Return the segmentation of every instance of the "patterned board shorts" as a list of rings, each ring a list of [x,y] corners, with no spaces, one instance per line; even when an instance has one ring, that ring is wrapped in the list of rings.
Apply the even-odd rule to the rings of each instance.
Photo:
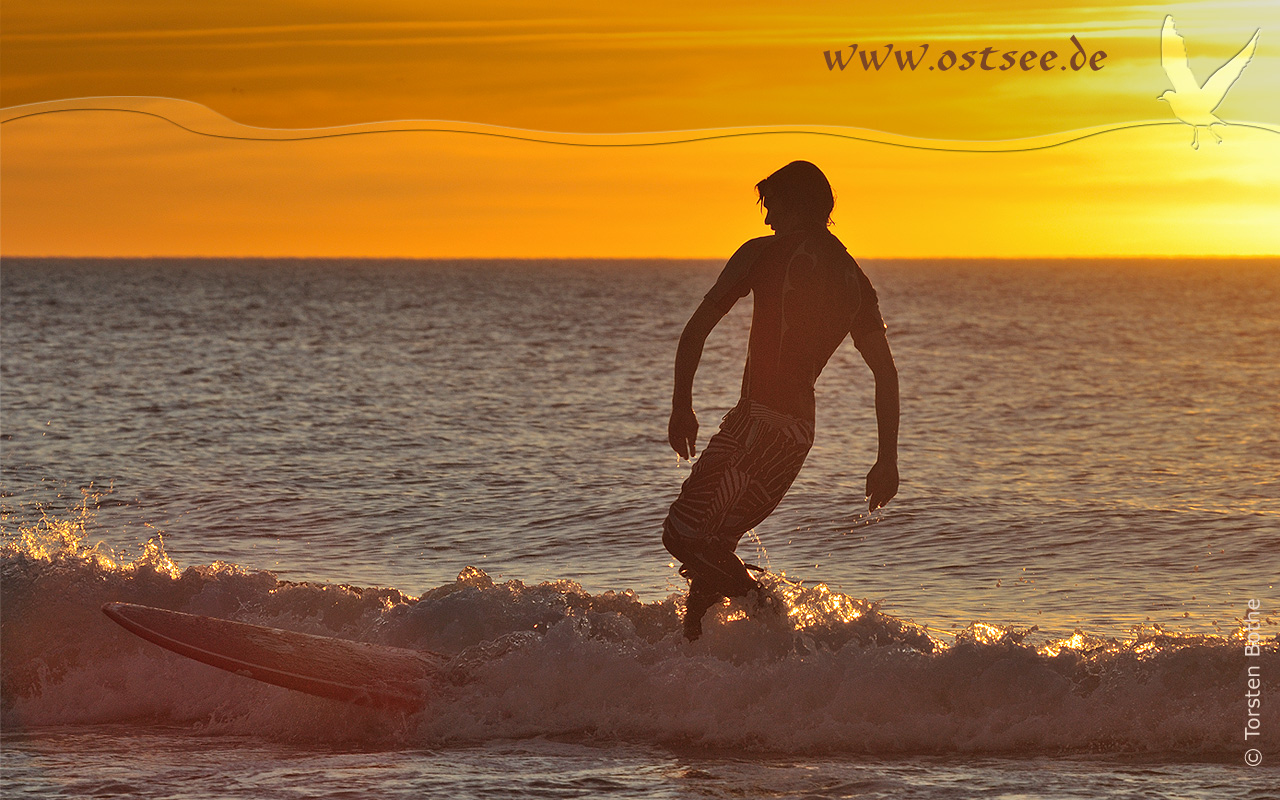
[[[664,523],[664,532],[698,544],[732,552],[743,535],[763,521],[777,506],[797,476],[813,443],[814,428],[812,423],[782,414],[751,400],[744,400],[726,415],[720,427],[695,463]]]

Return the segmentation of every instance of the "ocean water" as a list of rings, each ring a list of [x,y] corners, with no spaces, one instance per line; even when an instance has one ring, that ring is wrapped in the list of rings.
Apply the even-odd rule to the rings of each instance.
[[[297,797],[1273,797],[1280,782],[1280,592],[1280,263],[1275,260],[863,262],[880,295],[902,381],[901,493],[885,510],[867,514],[861,486],[876,451],[870,374],[847,342],[818,382],[817,445],[785,502],[741,547],[792,605],[786,624],[749,620],[735,603],[713,611],[697,644],[677,635],[683,584],[659,541],[661,521],[687,470],[664,443],[675,340],[720,265],[705,261],[571,261],[53,260],[6,258],[0,266],[0,458],[3,488],[0,659],[5,796]],[[447,654],[470,679],[428,689],[427,709],[411,716],[359,709],[266,686],[167,653],[118,629],[98,608],[115,599]],[[750,316],[748,298],[711,335],[694,392],[705,439],[736,399]],[[1250,666],[1260,678],[1259,733],[1246,739]]]

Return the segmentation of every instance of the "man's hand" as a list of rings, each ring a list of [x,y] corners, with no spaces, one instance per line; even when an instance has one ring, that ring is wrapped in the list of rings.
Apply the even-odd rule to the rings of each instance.
[[[899,477],[896,461],[889,461],[879,460],[872,468],[867,475],[866,484],[866,494],[869,510],[873,511],[884,506],[896,495],[899,485]]]
[[[668,432],[668,442],[673,449],[681,458],[690,459],[696,455],[696,444],[698,428],[698,421],[692,408],[673,410],[669,421]]]

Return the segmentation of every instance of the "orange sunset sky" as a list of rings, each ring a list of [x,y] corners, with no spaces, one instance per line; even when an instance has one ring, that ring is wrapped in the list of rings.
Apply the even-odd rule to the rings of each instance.
[[[1010,0],[975,3],[667,3],[365,2],[185,3],[8,0],[0,10],[0,253],[16,255],[198,255],[476,257],[724,257],[743,239],[765,233],[751,186],[785,162],[802,157],[823,166],[838,193],[834,230],[856,255],[869,257],[1179,255],[1275,255],[1280,249],[1280,4],[1252,0],[1135,5],[1091,1],[1036,6]],[[1165,13],[1174,15],[1196,77],[1202,82],[1261,30],[1256,54],[1216,113],[1230,124],[1191,149],[1192,132],[1156,97],[1171,86],[1160,65],[1160,29]],[[1056,54],[1051,70],[928,70],[940,53],[986,49]],[[930,46],[919,70],[828,70],[823,51]],[[461,125],[399,125],[401,131],[308,139],[259,129],[329,128],[396,120],[437,120]],[[1058,133],[1100,127],[1098,135],[1038,149],[980,143],[1020,139],[1039,146]],[[1088,53],[1105,52],[1101,70],[1068,68],[1073,34]],[[533,142],[493,135],[504,127],[571,135]],[[815,133],[862,130],[896,145]],[[106,99],[48,106],[54,100],[119,97],[172,99],[141,103]],[[619,148],[611,133],[660,133]],[[956,152],[962,141],[1011,152]]]

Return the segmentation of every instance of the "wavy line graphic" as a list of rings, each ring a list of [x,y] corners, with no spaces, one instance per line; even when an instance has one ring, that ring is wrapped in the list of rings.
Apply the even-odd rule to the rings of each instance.
[[[576,133],[533,130],[466,122],[434,120],[398,120],[319,128],[264,128],[241,124],[200,103],[172,98],[111,96],[67,99],[0,108],[0,126],[36,117],[68,113],[107,112],[143,115],[163,120],[185,131],[205,137],[251,141],[301,141],[386,133],[453,133],[574,147],[635,147],[658,146],[754,136],[797,134],[824,136],[912,149],[957,152],[1026,152],[1060,146],[1107,133],[1139,127],[1184,125],[1178,120],[1152,120],[1115,123],[1030,137],[999,140],[953,140],[920,138],[856,127],[792,125],[730,127],[726,128],[625,133]],[[1280,125],[1254,122],[1232,122],[1231,127],[1244,127],[1280,134]]]

